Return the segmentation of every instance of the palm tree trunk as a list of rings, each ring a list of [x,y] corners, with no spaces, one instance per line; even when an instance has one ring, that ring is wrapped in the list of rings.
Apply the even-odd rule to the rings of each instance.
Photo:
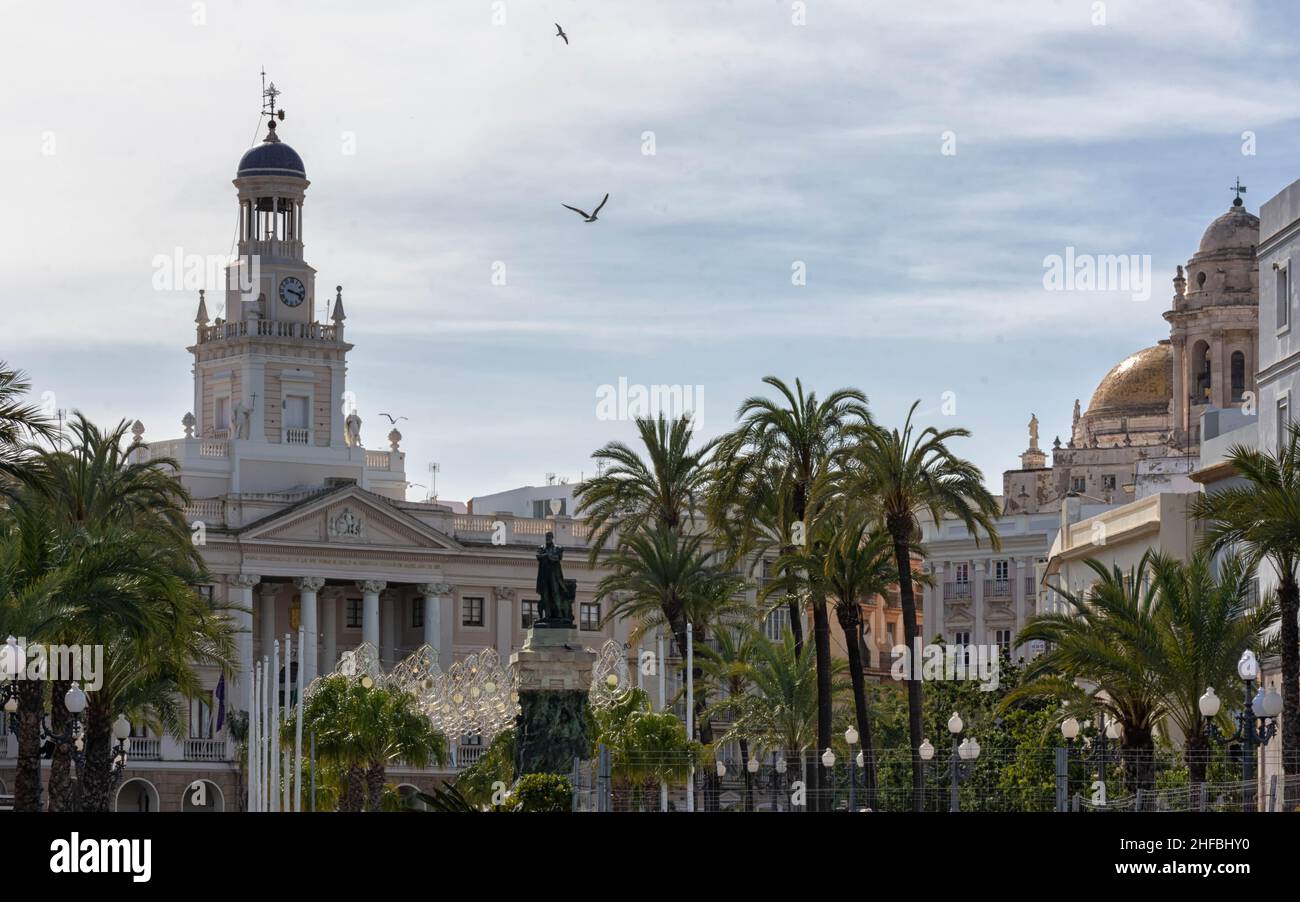
[[[71,748],[68,744],[56,743],[53,749],[48,787],[48,811],[72,811],[71,762]],[[71,687],[70,681],[58,680],[51,683],[51,704],[50,721],[51,731],[56,735],[63,735],[70,731],[71,717],[62,700]]]
[[[1142,729],[1125,723],[1121,748],[1121,757],[1125,764],[1127,790],[1134,793],[1138,789],[1149,790],[1155,786],[1155,750],[1150,728]]]
[[[871,807],[875,788],[875,765],[870,720],[866,702],[865,681],[860,642],[860,609],[856,603],[848,604],[840,603],[837,607],[837,615],[844,635],[854,698],[856,724],[862,744],[864,770],[863,779],[867,796],[865,801],[866,807]]]
[[[1194,731],[1186,738],[1184,750],[1184,759],[1187,764],[1189,773],[1189,781],[1193,786],[1205,782],[1210,751],[1208,740],[1200,731]]]
[[[381,810],[382,793],[386,779],[386,770],[383,762],[377,762],[370,765],[365,772],[365,781],[367,797],[367,811],[376,812]]]
[[[792,593],[787,596],[788,602],[787,606],[789,614],[790,626],[794,638],[796,658],[801,652],[803,645],[802,621],[799,601],[797,595]]]
[[[1281,621],[1280,626],[1283,710],[1282,719],[1282,753],[1284,773],[1289,776],[1300,772],[1300,622],[1300,588],[1293,573],[1286,569],[1281,575],[1278,595]]]
[[[904,638],[910,663],[918,632],[910,559],[910,541],[913,525],[910,518],[891,518],[887,525],[892,538],[898,573],[898,583],[904,631]],[[909,667],[905,675],[908,699],[909,744],[911,749],[913,798],[913,810],[922,811],[923,797],[922,769],[918,750],[922,740],[922,691],[921,682],[912,678],[913,668]]]
[[[86,812],[109,812],[112,787],[112,713],[96,693],[87,707],[86,716],[84,755],[85,773],[80,775],[80,809]]]
[[[830,774],[823,772],[821,753],[832,745],[831,651],[830,646],[830,623],[825,598],[819,589],[814,589],[813,607],[815,663],[817,690],[817,725],[818,747],[815,751],[814,765],[818,773],[819,783],[829,789],[832,784]],[[819,792],[819,798],[815,800],[813,811],[830,810],[831,800],[827,794]]]
[[[345,770],[343,780],[344,785],[338,807],[341,812],[358,812],[363,810],[365,792],[363,771],[359,765],[349,765]]]
[[[40,811],[42,802],[41,733],[44,705],[44,683],[34,680],[25,680],[18,683],[19,710],[17,714],[18,736],[18,754],[16,764],[14,796],[15,811]]]

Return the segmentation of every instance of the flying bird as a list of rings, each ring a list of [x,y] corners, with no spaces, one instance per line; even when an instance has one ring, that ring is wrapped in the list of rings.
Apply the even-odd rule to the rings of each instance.
[[[591,214],[589,214],[578,208],[563,203],[562,206],[579,214],[584,217],[584,221],[589,223],[596,221],[599,213],[609,198],[609,194],[607,192],[600,204],[595,209]]]
[[[570,43],[567,34],[563,30],[559,23],[555,23],[557,30],[556,36],[562,38],[566,44],[566,47]]]
[[[404,416],[400,416],[395,418],[391,415],[387,413],[381,412],[378,414],[388,419],[391,424],[395,426],[397,421],[409,419]]]

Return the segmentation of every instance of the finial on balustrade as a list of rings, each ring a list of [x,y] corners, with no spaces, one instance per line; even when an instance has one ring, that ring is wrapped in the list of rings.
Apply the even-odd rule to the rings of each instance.
[[[131,429],[134,439],[133,440],[133,444],[141,444],[143,441],[143,437],[145,430],[145,428],[141,421],[137,419],[134,422]]]
[[[205,299],[205,289],[199,289],[199,299],[198,308],[195,321],[198,325],[203,326],[207,325],[209,321],[209,316],[206,308]]]
[[[185,432],[185,438],[193,438],[194,430],[197,420],[192,412],[187,412],[183,417],[181,421]]]
[[[346,319],[346,315],[344,309],[342,297],[342,285],[336,286],[336,297],[333,311],[332,318],[335,323],[341,323]]]
[[[390,448],[392,452],[399,452],[399,444],[402,439],[402,434],[395,428],[390,431],[387,437],[390,444]]]

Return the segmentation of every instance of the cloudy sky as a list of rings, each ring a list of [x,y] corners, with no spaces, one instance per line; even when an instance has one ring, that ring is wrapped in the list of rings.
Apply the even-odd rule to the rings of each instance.
[[[1193,254],[1206,223],[1229,207],[1231,183],[1240,176],[1250,210],[1300,176],[1296,55],[1285,5],[1179,0],[1025,0],[1021,2],[628,2],[481,0],[427,3],[185,2],[46,3],[0,0],[0,163],[7,181],[0,227],[0,357],[29,371],[36,391],[101,420],[142,419],[152,440],[177,436],[191,397],[194,292],[155,291],[153,258],[162,253],[228,254],[235,222],[234,165],[258,135],[261,66],[282,90],[282,138],[302,154],[312,184],[304,217],[308,260],[318,271],[320,308],[328,286],[345,285],[351,372],[368,446],[381,445],[380,410],[403,415],[409,479],[425,483],[428,462],[440,462],[439,496],[450,500],[592,471],[590,451],[632,427],[597,417],[598,387],[614,383],[703,386],[705,432],[725,430],[738,403],[772,373],[817,389],[862,388],[879,420],[895,423],[918,398],[927,422],[968,425],[975,435],[959,448],[983,468],[994,491],[1027,442],[1025,422],[1037,412],[1045,443],[1068,432],[1074,398],[1084,401],[1114,362],[1164,337],[1174,267]],[[1154,288],[1148,301],[1124,291],[1045,291],[1044,257],[1075,253],[1151,255]],[[597,223],[586,225],[560,203],[588,208],[612,194]],[[559,20],[572,44],[553,37]]]

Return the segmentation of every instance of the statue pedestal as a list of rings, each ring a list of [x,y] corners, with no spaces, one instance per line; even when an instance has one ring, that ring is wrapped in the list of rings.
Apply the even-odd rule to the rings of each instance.
[[[570,774],[574,757],[585,758],[590,754],[590,738],[586,709],[593,667],[598,654],[584,648],[579,630],[568,628],[531,628],[521,650],[511,655],[510,662],[517,674],[521,709],[516,726],[516,774],[547,773]]]

